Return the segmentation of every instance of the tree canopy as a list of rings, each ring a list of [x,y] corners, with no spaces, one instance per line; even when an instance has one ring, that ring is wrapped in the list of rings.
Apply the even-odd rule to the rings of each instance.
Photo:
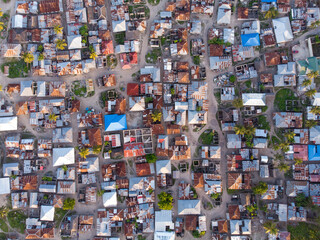
[[[159,201],[158,204],[159,208],[163,210],[171,210],[173,206],[173,197],[169,194],[165,192],[160,192],[162,193],[158,194]]]
[[[73,210],[75,206],[75,199],[71,198],[66,198],[63,203],[63,210]]]
[[[257,194],[261,195],[265,193],[268,189],[268,187],[267,183],[260,181],[259,184],[252,189],[254,194]]]

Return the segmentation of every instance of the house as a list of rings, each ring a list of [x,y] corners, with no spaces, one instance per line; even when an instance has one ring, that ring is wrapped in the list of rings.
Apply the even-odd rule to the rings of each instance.
[[[311,128],[310,129],[309,139],[312,144],[320,144],[320,126],[315,126]]]
[[[159,160],[161,161],[156,161],[156,167],[157,181],[157,185],[160,187],[166,187],[170,183],[172,171],[171,166],[171,161],[169,160]]]
[[[111,114],[109,115],[105,115],[105,130],[106,132],[113,131],[126,130],[127,128],[127,123],[126,116],[125,114],[121,115],[115,114]]]
[[[40,221],[54,221],[55,208],[52,206],[43,205],[41,206],[40,215]]]
[[[178,200],[178,215],[200,215],[201,211],[201,200]]]
[[[225,69],[228,69],[231,65],[232,67],[232,57],[227,56],[223,56],[221,57],[211,57],[209,58],[210,64],[210,69],[212,70],[221,71]]]
[[[73,181],[58,181],[57,186],[57,193],[60,194],[75,194],[76,192],[76,183]]]
[[[241,37],[242,46],[247,47],[261,46],[260,45],[260,38],[258,33],[251,33],[249,34],[242,34]]]
[[[73,140],[73,132],[71,127],[68,127],[64,128],[57,128],[53,129],[53,137],[52,142],[55,143],[71,143]]]
[[[0,132],[5,131],[14,131],[18,130],[18,120],[17,116],[11,116],[9,117],[1,117],[0,120]]]
[[[295,197],[298,195],[296,194],[302,193],[306,196],[309,196],[309,182],[307,181],[287,181],[286,195],[289,197]]]
[[[290,63],[277,65],[277,69],[278,69],[277,75],[274,75],[274,86],[277,87],[283,87],[287,86],[291,87],[296,86],[296,67],[295,62],[288,62]]]
[[[115,191],[111,191],[113,192],[107,192],[103,193],[103,203],[104,207],[108,208],[112,207],[116,207],[117,205],[117,192]]]
[[[117,21],[112,21],[112,28],[114,33],[122,32],[126,32],[127,30],[126,25],[126,21],[124,20],[121,20]]]
[[[236,134],[227,134],[227,148],[241,148],[242,145],[241,136]]]
[[[137,163],[136,166],[136,175],[138,176],[142,176],[153,175],[155,173],[154,164],[148,163]]]
[[[217,19],[217,24],[225,25],[229,25],[231,20],[231,5],[227,3],[220,3],[218,8]]]
[[[172,218],[172,211],[170,210],[161,210],[159,211],[155,211],[155,232],[165,232],[168,230],[166,229],[174,230],[174,224]]]
[[[262,93],[245,93],[243,94],[242,95],[243,105],[246,106],[266,106],[266,95]]]
[[[143,97],[129,97],[129,107],[130,111],[144,111],[145,109],[145,98]]]
[[[290,23],[289,17],[281,17],[283,18],[272,19],[272,22],[275,34],[277,44],[280,45],[286,44],[285,43],[293,40],[293,35]]]
[[[0,178],[0,184],[1,186],[0,191],[0,195],[10,194],[11,190],[10,189],[10,178],[8,177],[4,177],[6,178]]]
[[[21,44],[3,44],[1,47],[1,56],[4,57],[9,57],[7,58],[16,57],[14,58],[20,57],[22,47]]]
[[[20,163],[5,163],[5,165],[4,163],[2,167],[3,169],[3,176],[6,177],[10,177],[14,175],[16,175],[14,176],[20,175],[19,164]]]
[[[227,173],[228,177],[228,183],[227,185],[228,189],[243,190],[251,189],[251,177],[250,173]]]
[[[77,49],[81,49],[82,47],[82,39],[81,35],[69,35],[68,37],[67,35],[68,49],[70,50]]]
[[[273,113],[273,119],[277,128],[302,128],[302,124],[303,120],[302,117],[302,113],[292,112],[277,112]]]
[[[320,161],[320,145],[308,145],[308,160],[311,161]]]
[[[73,164],[75,163],[75,155],[74,148],[53,148],[53,165],[54,167]]]

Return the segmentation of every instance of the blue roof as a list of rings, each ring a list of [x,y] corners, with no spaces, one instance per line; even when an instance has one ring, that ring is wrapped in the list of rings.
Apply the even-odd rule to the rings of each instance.
[[[320,159],[320,145],[308,145],[308,153],[309,161],[319,161]]]
[[[253,33],[249,34],[242,34],[241,36],[242,46],[250,47],[251,46],[260,46],[260,41],[259,34],[257,33]]]
[[[111,131],[126,130],[127,128],[127,126],[126,115],[110,114],[112,115],[105,115],[105,131]]]
[[[268,3],[277,2],[277,0],[261,0],[262,3]]]

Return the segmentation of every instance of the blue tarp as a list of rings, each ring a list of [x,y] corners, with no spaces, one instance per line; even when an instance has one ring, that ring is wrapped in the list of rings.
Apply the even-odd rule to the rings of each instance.
[[[309,161],[320,161],[320,145],[308,145],[308,153]]]
[[[127,126],[126,115],[110,114],[112,115],[105,115],[105,131],[113,131],[126,130],[127,128]]]
[[[259,34],[257,33],[254,33],[250,34],[242,34],[241,36],[242,46],[250,47],[251,46],[260,46],[260,41]]]
[[[261,0],[262,3],[271,3],[275,2],[276,4],[277,0]]]

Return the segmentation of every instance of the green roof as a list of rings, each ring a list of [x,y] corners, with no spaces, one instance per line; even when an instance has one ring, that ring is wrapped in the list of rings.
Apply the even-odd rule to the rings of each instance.
[[[320,69],[319,67],[320,63],[320,59],[319,59],[315,57],[310,57],[306,60],[302,60],[298,61],[299,76],[300,75],[305,75],[310,72],[315,71],[319,71]]]

